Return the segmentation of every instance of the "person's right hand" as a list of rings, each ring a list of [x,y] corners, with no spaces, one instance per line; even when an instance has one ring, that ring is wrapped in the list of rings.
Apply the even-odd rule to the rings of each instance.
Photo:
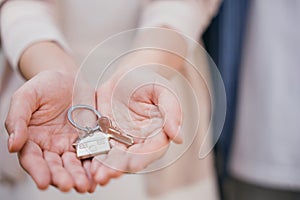
[[[30,175],[40,189],[46,189],[50,184],[55,186],[62,191],[67,191],[74,187],[79,192],[91,192],[95,189],[95,185],[92,180],[90,174],[90,161],[86,161],[82,162],[76,158],[75,149],[71,146],[78,136],[77,132],[69,123],[67,119],[67,110],[72,104],[72,97],[74,78],[75,76],[70,73],[54,71],[46,71],[40,73],[25,83],[22,87],[17,90],[13,96],[5,125],[10,136],[8,143],[10,152],[18,152],[20,164]]]

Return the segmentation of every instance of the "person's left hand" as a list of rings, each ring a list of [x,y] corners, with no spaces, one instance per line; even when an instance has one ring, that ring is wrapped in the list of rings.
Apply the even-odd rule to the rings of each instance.
[[[132,146],[128,147],[120,143],[111,140],[113,146],[107,155],[96,156],[93,160],[91,169],[95,181],[101,185],[106,185],[110,179],[118,177],[124,173],[134,173],[139,172],[144,169],[150,164],[165,154],[171,140],[179,144],[183,142],[179,130],[181,125],[182,115],[179,101],[175,94],[171,91],[167,84],[163,85],[156,81],[159,79],[164,83],[168,81],[156,73],[147,73],[145,79],[141,75],[136,75],[128,79],[130,83],[119,83],[112,79],[101,86],[97,91],[98,103],[97,101],[98,109],[102,115],[107,116],[115,121],[115,123],[123,132],[134,136],[135,142]],[[150,80],[148,76],[152,76],[154,81],[147,82],[146,79]],[[130,90],[135,88],[135,91]]]

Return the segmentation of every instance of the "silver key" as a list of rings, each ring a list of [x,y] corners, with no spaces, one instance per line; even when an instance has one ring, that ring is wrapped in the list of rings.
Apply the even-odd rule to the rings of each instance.
[[[129,135],[123,134],[118,130],[114,127],[113,127],[110,119],[106,117],[103,116],[99,118],[98,123],[99,126],[102,131],[107,134],[110,139],[113,139],[128,146],[130,146],[134,144],[134,142],[133,137]]]
[[[110,146],[109,139],[106,134],[100,131],[96,131],[82,138],[79,138],[75,144],[72,145],[74,145],[76,149],[77,157],[80,159],[84,159],[96,156],[97,155],[106,153],[111,149]]]
[[[78,138],[77,141],[73,145],[76,149],[77,157],[81,159],[84,159],[89,158],[95,156],[99,154],[107,153],[110,149],[109,137],[104,133],[100,131],[100,128],[98,124],[94,127],[93,128],[84,126],[81,126],[75,122],[72,116],[72,112],[77,109],[83,109],[92,111],[96,115],[98,119],[101,118],[101,114],[94,108],[92,106],[86,105],[76,105],[71,107],[68,111],[68,119],[71,124],[78,129],[84,132],[85,132],[85,136],[82,138]]]
[[[78,158],[83,159],[89,158],[101,154],[107,153],[111,149],[109,141],[111,139],[113,139],[128,146],[133,145],[134,143],[133,137],[122,133],[120,131],[113,127],[110,119],[106,117],[101,116],[101,115],[96,109],[91,106],[87,105],[76,105],[71,107],[68,111],[68,119],[71,124],[78,129],[86,133],[84,137],[77,140],[73,145],[76,149],[77,155]],[[75,122],[72,116],[72,112],[77,109],[84,109],[89,110],[94,112],[98,119],[96,126],[92,128],[90,127],[81,126]]]

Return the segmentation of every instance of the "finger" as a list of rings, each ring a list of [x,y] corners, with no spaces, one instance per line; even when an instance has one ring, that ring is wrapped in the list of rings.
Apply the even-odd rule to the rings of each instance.
[[[158,103],[159,108],[162,113],[163,113],[164,117],[165,123],[163,128],[165,132],[171,140],[178,144],[180,144],[184,141],[180,132],[180,127],[182,119],[182,113],[180,105],[178,99],[177,99],[175,94],[174,94],[170,91],[160,86],[156,86],[157,90],[159,90]]]
[[[37,106],[36,97],[34,90],[27,85],[29,84],[25,84],[14,94],[11,100],[9,111],[6,120],[5,125],[8,132],[10,136],[8,147],[10,152],[15,152],[19,151],[23,146],[27,140],[28,136],[27,129],[32,113],[36,110]]]
[[[107,184],[109,180],[107,178],[106,180],[106,175],[103,173],[104,171],[103,161],[107,158],[107,155],[99,155],[93,158],[91,169],[92,167],[93,177],[94,181],[98,184],[103,185]]]
[[[107,185],[110,181],[110,180],[115,178],[119,178],[123,173],[117,170],[111,168],[107,166],[103,165],[101,168],[102,174],[101,178],[98,183],[99,184],[102,186],[103,186]]]
[[[128,149],[121,148],[115,145],[110,151],[106,158],[102,162],[102,164],[95,176],[95,180],[101,185],[106,185],[110,179],[114,178],[118,178],[120,176],[125,172],[132,173],[136,173],[141,171],[145,169],[148,165],[152,163],[156,160],[162,157],[162,156],[166,151],[168,147],[169,141],[165,133],[161,133],[153,137],[149,138],[143,143],[135,144]]]
[[[88,190],[89,193],[93,193],[95,191],[97,184],[94,180],[91,173],[91,160],[87,160],[83,161],[83,166],[86,174],[90,182],[90,186]]]
[[[150,164],[162,157],[167,150],[169,145],[169,141],[165,133],[160,133],[152,137],[148,138],[142,143],[136,144],[130,147],[127,152],[127,171],[130,173],[135,173],[139,172],[143,170]]]
[[[98,167],[96,175],[94,176],[97,183],[101,185],[105,185],[108,183],[110,179],[120,177],[126,169],[127,167],[126,153],[125,149],[120,147],[114,146],[109,152],[107,156],[101,161],[101,165]],[[97,156],[96,158],[93,159],[97,159]]]
[[[99,155],[97,156],[92,159],[91,168],[91,175],[94,177],[98,171],[98,167],[99,169],[102,164],[100,163],[103,161],[101,161],[103,158],[102,159],[100,158],[105,156],[106,158],[106,155]]]
[[[76,154],[72,152],[65,152],[62,156],[63,165],[65,168],[71,175],[72,176],[76,191],[80,192],[78,193],[83,193],[87,192],[90,186],[90,183],[87,176],[85,171],[80,160],[76,158]]]
[[[21,165],[24,169],[32,178],[35,182],[38,188],[42,190],[44,190],[48,188],[48,187],[51,183],[51,175],[47,163],[43,158],[43,154],[39,146],[36,144],[30,141],[28,141],[20,152],[18,156],[19,156],[19,160]]]
[[[63,165],[61,157],[57,154],[52,152],[46,151],[44,153],[44,157],[48,164],[52,177],[52,182],[54,186],[55,186],[62,191],[65,192],[69,191],[73,186],[74,184],[71,176],[65,168],[63,168]]]

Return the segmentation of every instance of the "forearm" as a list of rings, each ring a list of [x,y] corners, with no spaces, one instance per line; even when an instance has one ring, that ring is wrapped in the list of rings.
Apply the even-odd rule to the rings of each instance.
[[[77,69],[76,65],[70,55],[65,52],[57,43],[49,41],[45,41],[43,42],[39,42],[35,43],[27,48],[25,50],[21,56],[19,62],[19,68],[22,75],[27,79],[31,78],[40,72],[47,70],[65,71],[71,73],[76,73]]]
[[[123,56],[118,66],[119,66],[117,71],[114,75],[119,78],[123,74],[130,71],[134,68],[138,67],[143,66],[149,67],[161,75],[167,78],[171,78],[171,71],[177,71],[182,72],[184,69],[184,65],[188,47],[187,42],[183,36],[177,32],[171,29],[165,26],[161,27],[157,27],[156,29],[138,29],[136,33],[132,33],[136,35],[132,42],[132,47],[130,48],[130,52]]]
[[[136,46],[142,47],[142,43],[146,47],[153,47],[155,48],[144,50],[139,50],[133,53],[129,58],[129,62],[127,59],[127,64],[133,66],[139,64],[155,63],[166,66],[177,71],[184,72],[184,66],[186,63],[186,57],[189,55],[191,39],[198,41],[211,19],[215,13],[220,2],[220,0],[208,0],[210,1],[203,0],[197,1],[193,0],[177,1],[159,1],[151,0],[145,7],[139,22],[139,28],[148,27],[167,28],[170,30],[161,31],[161,33],[157,35],[158,30],[153,30],[154,35],[148,32],[151,32],[141,29],[139,32]],[[165,74],[166,70],[158,67],[157,72],[169,78],[171,73]],[[143,34],[144,31],[147,34]]]
[[[74,66],[71,57],[64,52],[69,52],[69,48],[60,29],[57,25],[55,18],[54,5],[54,1],[50,0],[41,1],[37,0],[28,1],[24,0],[20,0],[18,1],[7,1],[1,6],[0,17],[1,21],[0,26],[3,51],[10,66],[16,70],[20,69],[24,77],[28,79],[40,72],[49,69],[61,69],[66,68],[69,70],[71,66]]]

